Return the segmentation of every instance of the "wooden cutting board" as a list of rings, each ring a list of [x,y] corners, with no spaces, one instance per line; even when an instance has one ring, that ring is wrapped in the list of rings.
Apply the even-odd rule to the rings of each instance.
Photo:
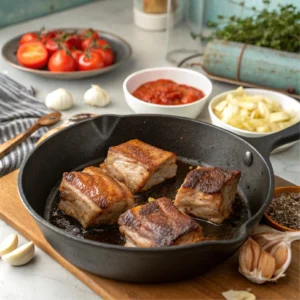
[[[237,255],[234,255],[231,259],[199,277],[193,279],[180,282],[163,284],[134,284],[114,281],[96,276],[82,270],[76,267],[67,261],[52,248],[45,239],[34,220],[23,206],[19,198],[17,187],[17,179],[18,171],[16,171],[0,179],[0,217],[7,223],[28,239],[31,240],[40,248],[92,289],[96,293],[106,299],[216,299],[224,299],[221,293],[230,289],[237,290],[250,290],[256,295],[258,299],[299,299],[300,291],[299,285],[300,279],[300,259],[299,242],[293,242],[293,255],[291,264],[285,277],[280,279],[278,283],[270,283],[262,285],[253,284],[238,273]],[[289,182],[277,177],[276,180],[276,186],[291,185]]]

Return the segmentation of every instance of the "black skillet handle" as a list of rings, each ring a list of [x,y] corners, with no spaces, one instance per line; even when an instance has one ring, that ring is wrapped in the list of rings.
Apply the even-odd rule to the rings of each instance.
[[[297,123],[283,130],[263,137],[255,138],[248,138],[250,137],[244,138],[244,139],[254,146],[265,158],[269,156],[271,151],[275,149],[276,148],[288,143],[296,141],[300,139],[300,122]]]

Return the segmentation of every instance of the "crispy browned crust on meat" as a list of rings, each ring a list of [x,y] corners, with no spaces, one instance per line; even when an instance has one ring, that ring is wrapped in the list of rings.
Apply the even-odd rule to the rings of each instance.
[[[167,246],[180,243],[178,240],[182,237],[192,232],[195,232],[190,239],[183,240],[182,244],[190,242],[190,243],[200,241],[203,239],[201,227],[190,217],[176,209],[176,208],[172,203],[170,199],[164,197],[152,202],[132,208],[128,210],[120,216],[118,222],[120,226],[120,230],[130,241],[130,243],[138,247],[156,247]],[[135,236],[135,240],[133,240],[132,236]]]
[[[115,146],[109,148],[109,152],[116,154],[120,153],[124,156],[133,161],[136,161],[143,165],[150,173],[154,173],[157,167],[164,162],[173,157],[176,159],[176,154],[158,148],[143,142],[137,139],[133,139],[125,143]]]
[[[106,209],[108,206],[107,195],[104,193],[100,193],[99,186],[108,185],[103,178],[99,176],[93,176],[89,174],[85,173],[77,172],[67,172],[63,174],[63,183],[65,181],[70,184],[79,191],[86,196],[101,209]],[[61,185],[59,190],[63,193],[63,185]]]
[[[83,170],[83,172],[68,172],[63,174],[62,182],[59,189],[60,191],[60,197],[59,208],[69,215],[77,219],[84,228],[100,224],[112,224],[116,223],[119,216],[122,213],[127,209],[133,207],[135,203],[133,196],[127,187],[110,176],[102,172],[99,168],[93,167],[88,167]]]
[[[141,191],[145,191],[167,179],[175,177],[177,169],[176,160],[177,158],[175,154],[155,147],[138,140],[131,140],[117,146],[111,147],[109,149],[107,157],[104,163],[100,165],[101,170],[102,170],[125,184],[130,189],[133,194]]]
[[[205,219],[215,223],[221,223],[232,214],[232,205],[235,199],[235,195],[237,191],[237,184],[241,175],[240,171],[228,171],[215,167],[200,167],[189,172],[177,193],[174,203],[175,206],[182,211],[190,215]]]
[[[116,180],[108,174],[99,168],[97,167],[91,166],[84,169],[82,173],[93,175],[100,177],[98,180],[102,179],[101,186],[101,190],[100,192],[111,202],[117,201],[121,199],[132,199],[132,202],[134,202],[134,199],[132,194],[125,184]]]
[[[191,171],[187,174],[186,178],[182,186],[184,188],[188,188],[197,190],[208,194],[212,194],[220,192],[223,188],[225,184],[235,178],[239,179],[241,175],[241,172],[236,170],[232,171],[227,171],[221,168],[213,167],[215,168],[205,167],[201,167]]]

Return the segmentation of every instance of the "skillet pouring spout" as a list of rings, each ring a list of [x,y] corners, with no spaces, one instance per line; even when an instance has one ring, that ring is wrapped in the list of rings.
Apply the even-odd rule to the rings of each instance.
[[[236,135],[206,123],[184,118],[160,115],[103,115],[74,125],[61,131],[44,141],[27,157],[20,170],[18,181],[19,194],[25,207],[34,218],[47,240],[58,253],[75,265],[94,274],[113,279],[134,282],[162,282],[180,280],[196,276],[221,263],[234,254],[255,229],[272,197],[274,185],[274,178],[272,168],[267,156],[273,148],[282,144],[299,138],[299,133],[294,126],[282,132],[286,137],[281,136],[278,132],[263,139],[258,139],[249,143]],[[240,170],[242,175],[238,187],[239,194],[245,201],[249,209],[249,216],[241,226],[237,227],[232,238],[225,240],[221,236],[213,240],[209,240],[194,244],[155,248],[132,248],[84,239],[61,229],[53,225],[44,218],[44,214],[48,196],[55,185],[61,181],[62,174],[105,157],[109,147],[121,144],[132,139],[137,139],[162,149],[176,153],[178,157],[182,157],[201,165],[218,166],[234,170]],[[247,151],[253,155],[253,163],[247,166],[242,159]]]

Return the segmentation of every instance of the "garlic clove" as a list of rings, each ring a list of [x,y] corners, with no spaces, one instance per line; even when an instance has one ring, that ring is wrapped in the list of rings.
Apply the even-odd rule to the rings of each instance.
[[[98,86],[99,85],[91,85],[91,88],[86,91],[84,95],[84,102],[89,105],[92,106],[96,106],[103,107],[107,105],[110,102],[109,97],[106,91]]]
[[[261,249],[259,245],[253,240],[250,237],[247,242],[242,246],[239,257],[239,272],[243,275],[249,280],[255,283],[260,284],[266,281],[266,278],[264,278],[260,269],[259,268],[259,264],[264,265],[263,262],[260,262],[261,254]],[[274,261],[274,265],[275,267],[275,263]]]
[[[252,267],[252,252],[249,246],[249,239],[242,247],[240,251],[239,260],[239,265],[240,271],[242,274],[245,273],[250,272],[250,271]]]
[[[286,262],[288,258],[288,248],[284,245],[280,245],[276,250],[275,252],[274,250],[273,256],[275,260],[275,269],[277,270],[281,268]]]
[[[280,277],[284,277],[287,269],[291,262],[292,254],[291,247],[289,246],[282,246],[287,248],[283,251],[282,250],[278,252],[277,251],[273,254],[275,259],[275,261],[277,264],[275,268],[276,268],[273,276],[272,281],[277,281]]]
[[[256,300],[256,296],[253,294],[249,292],[245,291],[240,291],[231,290],[227,291],[222,293],[222,294],[226,300]]]
[[[13,266],[20,266],[26,264],[33,258],[35,250],[35,246],[34,246],[33,242],[29,242],[9,253],[3,256],[2,255],[2,260],[8,263]]]
[[[243,272],[251,272],[255,270],[257,268],[259,261],[261,250],[258,244],[250,238],[243,246],[240,253],[240,259],[239,257],[240,265],[241,267]]]
[[[12,234],[3,240],[3,241],[0,245],[0,257],[11,252],[17,248],[18,244],[18,238],[17,234]]]
[[[47,95],[46,98],[45,103],[48,108],[59,111],[66,110],[72,107],[73,103],[73,99],[71,94],[65,89],[61,88],[55,90]]]
[[[274,257],[265,251],[262,251],[260,257],[259,262],[257,268],[259,272],[260,272],[262,277],[266,279],[270,279],[273,275],[275,271],[275,261]]]

